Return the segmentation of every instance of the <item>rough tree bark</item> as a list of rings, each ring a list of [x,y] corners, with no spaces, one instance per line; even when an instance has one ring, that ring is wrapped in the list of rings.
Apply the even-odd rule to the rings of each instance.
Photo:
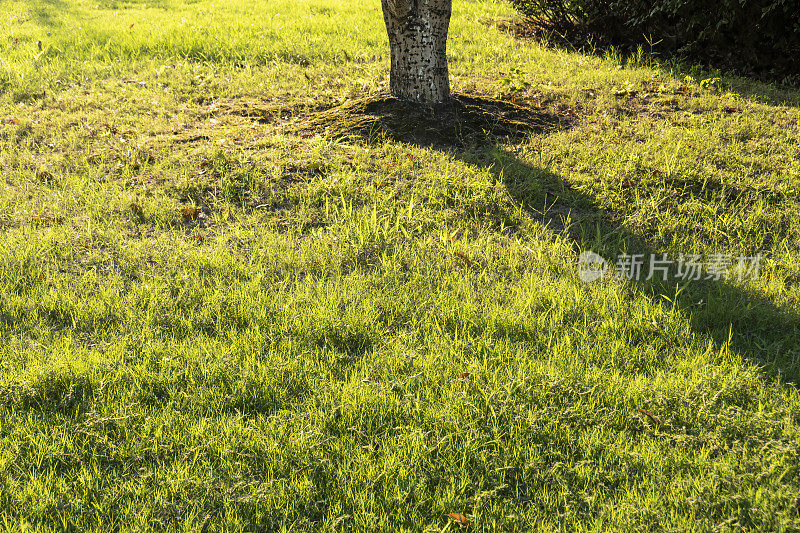
[[[382,0],[383,14],[390,42],[391,56],[390,88],[392,95],[400,99],[430,105],[446,102],[450,96],[449,76],[446,53],[446,44],[451,14],[452,0]]]

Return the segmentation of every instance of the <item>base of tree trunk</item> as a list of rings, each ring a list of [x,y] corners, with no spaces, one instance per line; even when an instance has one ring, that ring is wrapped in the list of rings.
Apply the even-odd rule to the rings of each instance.
[[[446,102],[450,96],[449,76],[446,52],[446,46],[451,13],[451,0],[382,0],[383,13],[389,40],[391,57],[390,88],[392,95],[402,100],[427,105],[432,105]]]
[[[387,95],[382,95],[351,101],[341,106],[314,114],[308,120],[298,124],[293,129],[293,133],[308,134],[318,133],[330,136],[364,140],[381,140],[386,138],[421,146],[441,148],[461,148],[507,141],[517,141],[530,134],[556,130],[569,127],[571,123],[568,118],[537,109],[533,109],[497,99],[454,93],[448,102],[428,107]]]

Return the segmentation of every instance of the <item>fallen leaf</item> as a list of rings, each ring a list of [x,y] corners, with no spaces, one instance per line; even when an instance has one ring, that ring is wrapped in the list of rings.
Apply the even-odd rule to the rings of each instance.
[[[13,118],[6,121],[6,124],[11,125],[15,125],[20,123],[20,120],[16,118]]]
[[[50,172],[46,171],[41,171],[37,173],[37,179],[40,181],[45,182],[49,182],[53,181],[54,177]]]
[[[39,215],[41,216],[36,216],[31,219],[33,223],[41,224],[54,223],[59,223],[63,221],[63,217],[52,215]]]
[[[451,513],[447,515],[452,521],[458,523],[462,527],[467,527],[470,523],[468,518],[462,514],[458,513]]]
[[[467,254],[464,253],[459,251],[454,251],[453,254],[457,257],[468,263],[472,263],[472,261]]]
[[[740,109],[732,106],[725,106],[723,109],[724,112],[729,113],[735,113],[740,111]]]
[[[661,420],[657,416],[650,412],[643,409],[637,408],[635,408],[635,412],[636,411],[647,416],[653,424],[660,428],[663,424]]]
[[[471,376],[472,374],[469,372],[462,372],[462,373],[458,375],[454,381],[460,382],[465,380]]]
[[[192,239],[202,243],[205,239],[202,235],[196,234],[191,236]]]
[[[201,212],[199,208],[182,208],[180,211],[183,218],[189,220],[194,220],[198,218]]]

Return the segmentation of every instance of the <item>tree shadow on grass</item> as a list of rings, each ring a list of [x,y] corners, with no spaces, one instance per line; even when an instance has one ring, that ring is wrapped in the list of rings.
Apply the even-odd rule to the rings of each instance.
[[[677,269],[677,251],[657,249],[644,233],[638,233],[619,224],[620,214],[599,205],[594,198],[571,186],[560,176],[522,160],[503,146],[522,141],[530,134],[543,134],[573,126],[568,118],[498,100],[457,94],[450,105],[429,109],[403,103],[387,96],[357,101],[316,115],[299,127],[301,131],[312,130],[367,141],[387,138],[445,152],[471,166],[484,169],[505,185],[514,200],[554,233],[571,239],[577,260],[582,252],[591,251],[603,257],[613,267],[621,254],[642,254],[641,275],[624,276],[630,283],[639,286],[656,304],[668,303],[686,316],[694,332],[711,339],[719,346],[726,344],[732,352],[757,365],[769,376],[800,386],[800,365],[797,349],[800,345],[800,317],[795,312],[780,308],[768,298],[754,293],[721,276],[717,279],[701,266],[697,271],[698,279],[679,279]],[[663,259],[666,252],[668,256],[667,270],[648,280],[650,258]],[[706,251],[699,264],[716,251]]]
[[[800,362],[797,351],[800,346],[800,316],[789,310],[778,307],[769,298],[738,286],[733,281],[738,260],[734,256],[730,278],[712,276],[704,266],[697,269],[697,273],[682,279],[677,270],[678,252],[656,248],[644,234],[634,232],[617,223],[618,214],[598,206],[594,199],[571,187],[559,176],[521,160],[508,151],[498,150],[491,161],[475,163],[487,169],[505,184],[511,196],[525,208],[529,215],[570,240],[576,255],[590,250],[608,261],[610,272],[622,254],[642,254],[642,264],[639,275],[628,269],[629,283],[639,286],[656,303],[673,305],[686,317],[695,333],[713,339],[717,347],[729,342],[730,350],[762,368],[766,374],[800,386]],[[665,272],[656,271],[652,279],[646,281],[650,268],[650,259],[661,260],[666,252],[668,262]],[[698,262],[706,261],[715,251],[706,251]],[[570,224],[563,224],[564,214],[569,214]],[[547,204],[546,211],[535,208]],[[749,260],[744,263],[748,268],[753,265]],[[754,274],[748,271],[745,280]]]

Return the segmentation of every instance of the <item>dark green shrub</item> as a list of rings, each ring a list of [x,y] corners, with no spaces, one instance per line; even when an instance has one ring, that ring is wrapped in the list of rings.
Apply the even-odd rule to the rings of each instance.
[[[637,0],[511,0],[512,4],[534,24],[569,38],[577,36],[590,35],[602,44],[633,45],[661,41],[661,49],[702,60],[733,62],[755,71],[772,69],[800,72],[800,4],[797,0],[660,0],[653,2]]]

